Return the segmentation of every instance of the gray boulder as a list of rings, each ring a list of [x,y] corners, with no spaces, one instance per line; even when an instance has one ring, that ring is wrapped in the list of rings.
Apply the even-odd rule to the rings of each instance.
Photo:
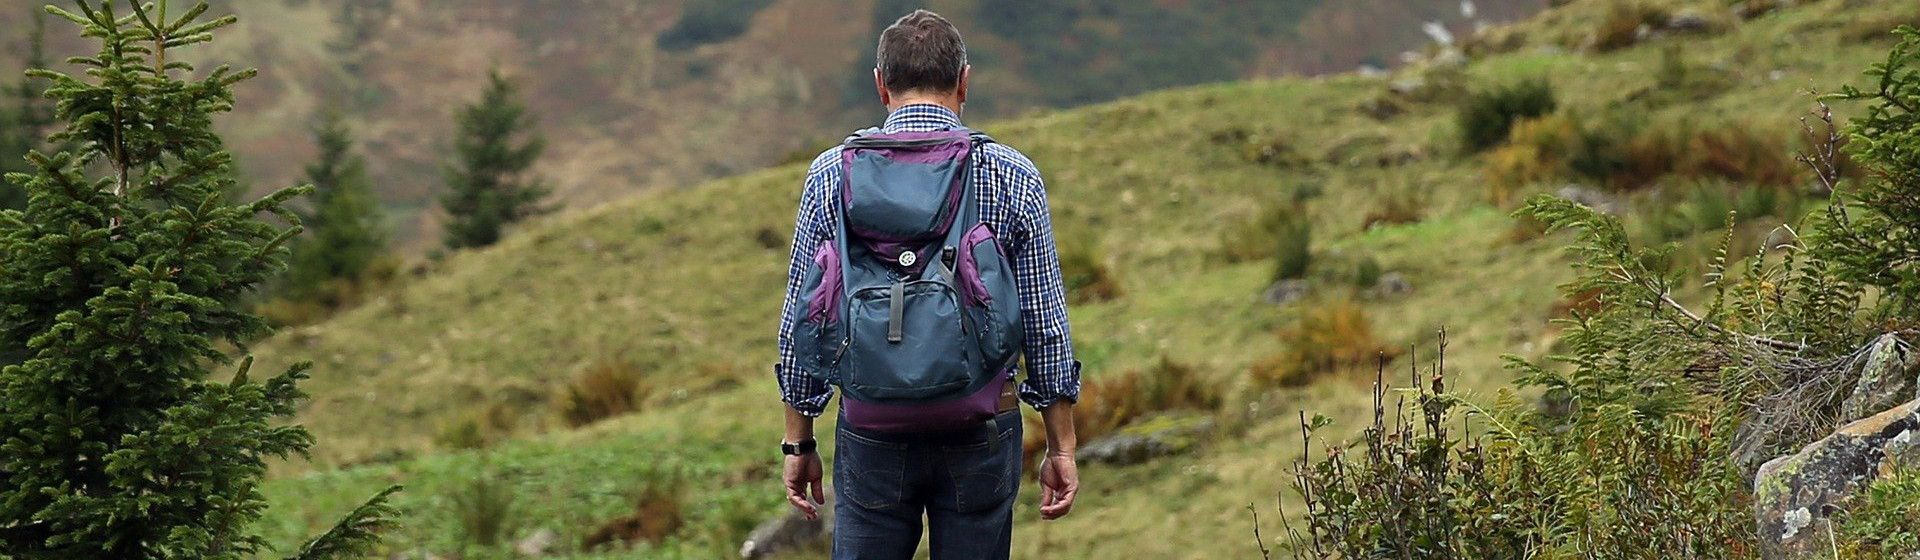
[[[1081,447],[1076,454],[1077,462],[1089,464],[1128,465],[1137,464],[1159,457],[1182,453],[1192,449],[1213,430],[1213,420],[1206,415],[1172,413],[1147,417],[1129,424],[1118,433],[1099,439]]]
[[[1272,305],[1282,306],[1290,304],[1305,298],[1312,290],[1312,284],[1304,278],[1278,281],[1267,289],[1263,296],[1264,301]]]
[[[1384,299],[1409,293],[1413,291],[1413,287],[1404,274],[1396,271],[1387,273],[1379,278],[1374,285],[1366,289],[1365,294],[1368,299]]]
[[[1916,372],[1916,355],[1911,346],[1894,334],[1888,333],[1876,340],[1870,348],[1866,362],[1850,396],[1841,406],[1842,421],[1849,421],[1865,417],[1911,399],[1920,398],[1916,393]]]
[[[1810,444],[1796,454],[1770,460],[1760,468],[1754,479],[1754,505],[1764,559],[1798,558],[1828,548],[1826,520],[1850,497],[1889,472],[1894,464],[1911,464],[1920,459],[1920,399],[1845,426],[1825,439]]]
[[[1676,13],[1668,19],[1664,27],[1666,30],[1676,33],[1709,33],[1715,31],[1717,27],[1717,22],[1699,10],[1695,9],[1685,9]]]
[[[740,552],[740,557],[749,560],[761,559],[800,552],[820,550],[830,545],[833,526],[831,505],[820,506],[820,517],[815,520],[808,520],[797,512],[787,509],[783,515],[764,522],[754,529],[743,543]],[[833,494],[830,487],[826,491],[830,503]]]
[[[514,545],[515,552],[522,557],[542,557],[551,554],[559,541],[559,535],[552,529],[543,528],[530,535],[517,541]]]
[[[1569,184],[1563,186],[1556,191],[1556,196],[1587,206],[1599,212],[1617,216],[1623,214],[1626,209],[1624,203],[1618,198],[1604,191],[1575,184]]]

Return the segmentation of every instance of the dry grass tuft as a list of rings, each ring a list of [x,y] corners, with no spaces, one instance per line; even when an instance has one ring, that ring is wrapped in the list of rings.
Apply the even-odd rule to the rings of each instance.
[[[673,488],[668,484],[648,484],[632,494],[636,510],[631,514],[606,522],[585,537],[581,544],[588,550],[598,550],[611,547],[630,548],[641,542],[658,544],[676,532],[686,524],[685,499],[684,490]]]
[[[594,366],[573,379],[560,395],[557,407],[562,420],[570,427],[580,427],[609,418],[638,411],[648,391],[638,366],[625,362],[609,362]]]
[[[1391,359],[1397,357],[1400,351],[1382,342],[1374,331],[1364,309],[1352,301],[1339,300],[1325,303],[1307,309],[1297,325],[1280,330],[1279,336],[1285,349],[1282,353],[1257,363],[1252,367],[1252,375],[1255,380],[1266,386],[1299,387],[1307,385],[1329,374],[1360,369],[1377,364],[1381,358]]]

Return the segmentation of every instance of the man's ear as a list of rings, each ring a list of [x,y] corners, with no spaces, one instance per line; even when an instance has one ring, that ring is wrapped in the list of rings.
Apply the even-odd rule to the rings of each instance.
[[[958,85],[957,100],[960,105],[964,105],[968,99],[971,66],[967,65],[963,67]]]
[[[885,80],[876,67],[873,72],[876,89],[880,100],[883,106],[891,107],[892,103],[890,94],[885,85]]]

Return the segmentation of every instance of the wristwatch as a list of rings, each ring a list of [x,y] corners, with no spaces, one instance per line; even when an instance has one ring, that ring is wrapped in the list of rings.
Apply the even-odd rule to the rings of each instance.
[[[817,443],[815,439],[808,439],[797,443],[792,443],[782,442],[781,447],[783,455],[792,456],[801,456],[811,454],[816,451]]]

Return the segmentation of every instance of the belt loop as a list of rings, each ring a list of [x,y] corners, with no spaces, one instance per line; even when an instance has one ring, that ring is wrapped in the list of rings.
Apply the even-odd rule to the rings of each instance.
[[[988,418],[985,423],[989,436],[989,441],[995,445],[999,444],[999,436],[1000,432],[997,427],[997,420],[998,412],[995,415]]]

